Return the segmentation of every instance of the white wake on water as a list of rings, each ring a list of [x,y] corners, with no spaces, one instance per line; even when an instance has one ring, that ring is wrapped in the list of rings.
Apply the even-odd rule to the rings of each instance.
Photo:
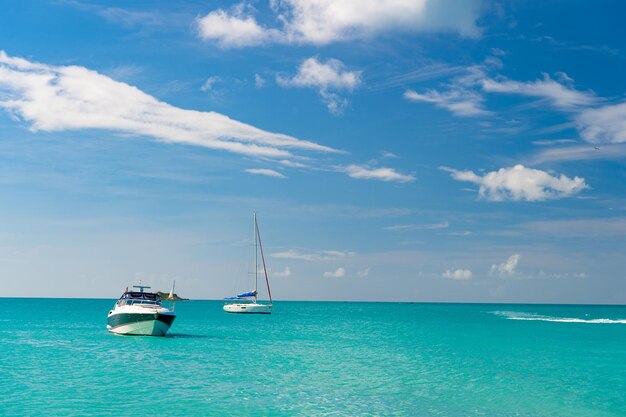
[[[533,313],[508,311],[494,311],[489,313],[511,320],[536,321],[556,322],[567,323],[603,324],[626,324],[626,319],[609,319],[605,318],[591,319],[546,316]]]

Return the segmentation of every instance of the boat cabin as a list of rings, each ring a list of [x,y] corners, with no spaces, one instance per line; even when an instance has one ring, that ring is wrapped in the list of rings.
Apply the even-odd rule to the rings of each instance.
[[[117,303],[118,306],[139,304],[150,305],[161,305],[162,303],[161,297],[157,294],[153,293],[134,291],[127,291],[120,297]]]

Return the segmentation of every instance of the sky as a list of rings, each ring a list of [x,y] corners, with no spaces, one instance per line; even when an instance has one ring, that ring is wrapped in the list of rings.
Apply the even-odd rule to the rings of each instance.
[[[217,299],[251,289],[252,214],[257,211],[272,294],[278,300],[570,303],[626,303],[626,31],[621,18],[626,11],[624,2],[396,0],[146,1],[24,0],[0,2],[0,297],[115,297],[137,281],[167,292],[175,279],[179,295],[199,299]]]

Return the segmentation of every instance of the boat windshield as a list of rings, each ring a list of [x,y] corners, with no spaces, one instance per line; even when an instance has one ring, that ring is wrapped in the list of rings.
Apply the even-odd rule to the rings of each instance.
[[[128,291],[123,294],[118,301],[118,305],[131,305],[135,304],[154,305],[161,305],[161,298],[158,294],[132,291]]]

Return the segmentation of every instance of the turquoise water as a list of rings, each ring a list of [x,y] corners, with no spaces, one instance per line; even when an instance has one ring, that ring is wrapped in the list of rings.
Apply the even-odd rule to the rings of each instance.
[[[0,303],[0,369],[2,376],[0,415],[122,415],[149,414],[172,416],[626,416],[626,307],[444,304],[277,302],[272,316],[230,315],[222,312],[220,301],[194,301],[177,304],[178,317],[167,338],[114,336],[106,331],[106,315],[115,300],[33,299],[2,299]]]

